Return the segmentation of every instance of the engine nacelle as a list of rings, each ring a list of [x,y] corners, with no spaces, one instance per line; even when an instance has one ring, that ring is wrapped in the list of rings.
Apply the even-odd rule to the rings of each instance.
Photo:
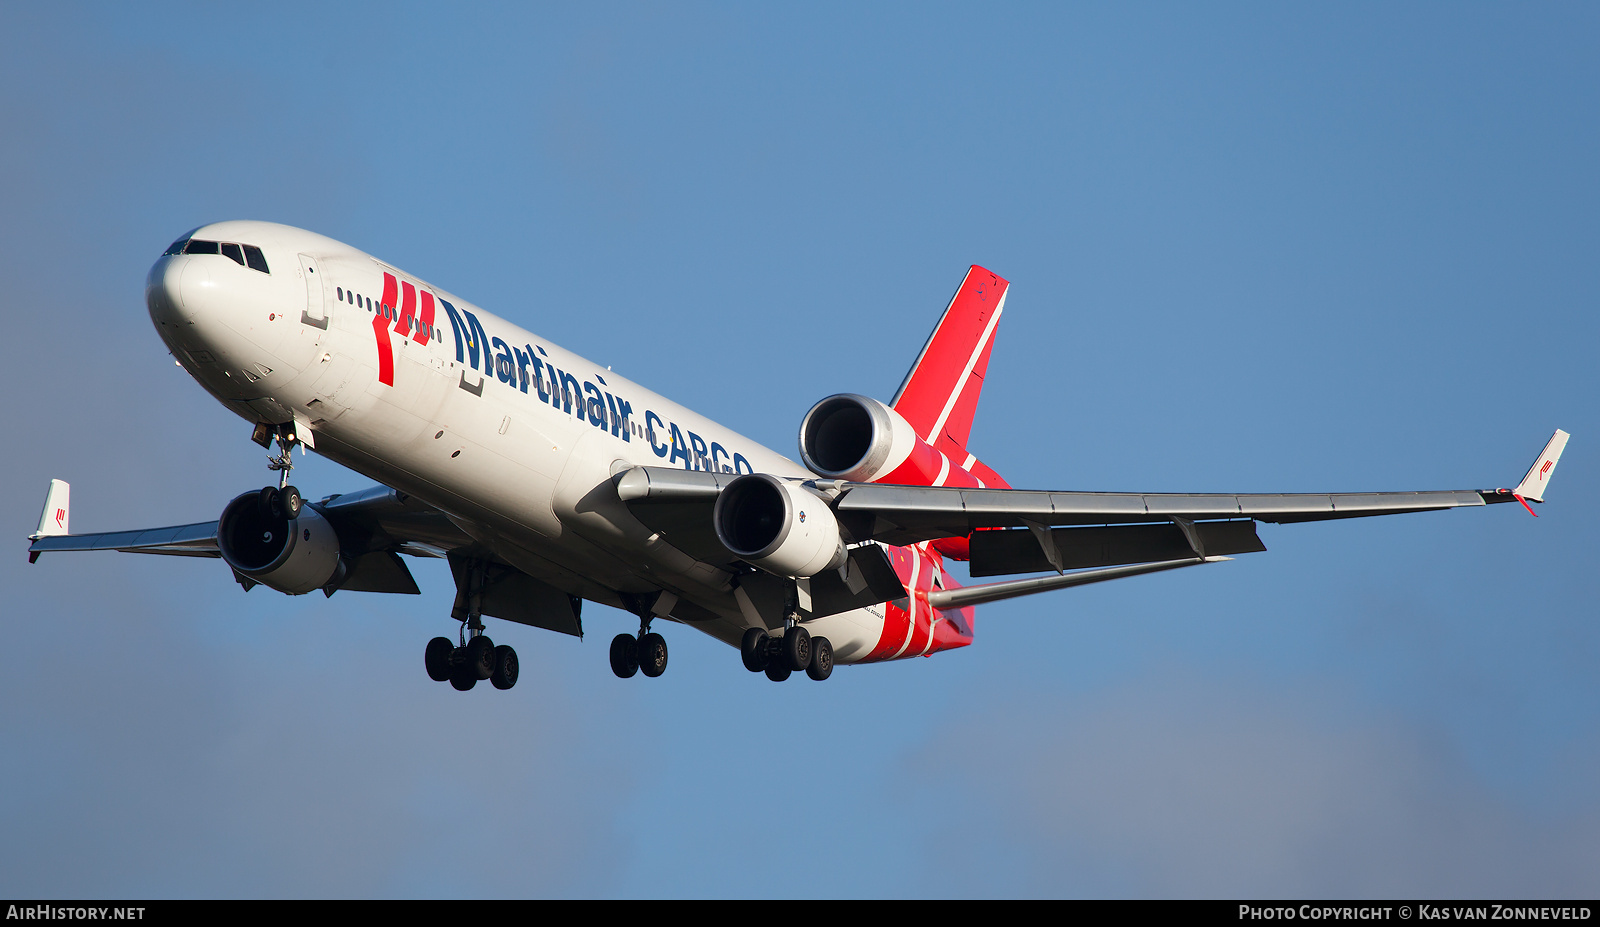
[[[806,467],[823,478],[865,482],[883,481],[915,485],[933,485],[942,473],[959,466],[959,462],[952,463],[918,436],[910,424],[894,409],[874,399],[854,394],[837,394],[819,401],[806,415],[800,428],[800,452]]]
[[[250,492],[235,498],[224,510],[218,524],[218,546],[223,560],[240,574],[266,586],[291,595],[304,594],[321,588],[336,579],[342,568],[338,538],[331,524],[310,505],[303,506],[297,518],[291,520],[263,510],[260,492]]]
[[[827,502],[798,484],[766,474],[747,474],[732,481],[719,494],[714,510],[714,526],[719,539],[732,553],[767,572],[786,577],[808,577],[844,565],[847,556],[838,522]]]

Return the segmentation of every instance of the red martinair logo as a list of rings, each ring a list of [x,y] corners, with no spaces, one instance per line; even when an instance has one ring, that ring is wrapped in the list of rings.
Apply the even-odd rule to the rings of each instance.
[[[420,290],[420,319],[418,314],[419,288],[406,281],[400,281],[392,274],[385,272],[383,295],[379,312],[374,315],[372,322],[377,346],[380,383],[394,386],[394,364],[389,322],[393,321],[393,331],[403,337],[410,337],[420,345],[426,345],[429,340],[429,332],[434,330],[435,302],[434,295],[426,290]]]

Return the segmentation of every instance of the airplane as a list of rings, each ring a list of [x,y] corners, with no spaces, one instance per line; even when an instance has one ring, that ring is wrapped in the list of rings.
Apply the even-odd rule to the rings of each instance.
[[[145,296],[150,319],[177,362],[222,404],[248,422],[278,481],[232,498],[215,520],[154,529],[70,534],[70,486],[53,479],[28,553],[103,550],[221,559],[246,592],[259,584],[289,595],[339,592],[420,593],[402,555],[447,559],[455,584],[456,635],[429,640],[423,662],[429,677],[467,691],[483,680],[509,690],[520,675],[515,649],[491,642],[484,616],[582,637],[584,600],[624,609],[639,619],[638,631],[615,636],[608,654],[614,675],[660,677],[668,663],[667,644],[654,622],[689,626],[739,648],[744,668],[779,682],[798,672],[825,681],[835,666],[897,660],[965,647],[973,641],[975,606],[1013,597],[1221,561],[1264,549],[1254,526],[1437,510],[1517,501],[1534,515],[1569,436],[1558,429],[1515,489],[1319,494],[1171,494],[1016,490],[966,447],[1010,283],[983,267],[971,266],[890,403],[846,392],[821,399],[800,422],[798,463],[391,264],[322,235],[266,221],[225,221],[196,228],[172,243],[147,273]],[[381,484],[310,502],[289,481],[295,447],[323,455]],[[1032,575],[962,587],[945,568],[948,560],[966,561],[970,577]]]

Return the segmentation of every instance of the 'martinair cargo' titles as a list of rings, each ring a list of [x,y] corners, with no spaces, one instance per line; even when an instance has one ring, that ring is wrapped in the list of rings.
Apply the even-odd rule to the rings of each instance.
[[[596,372],[591,380],[582,380],[552,363],[543,347],[528,344],[518,347],[488,335],[478,318],[469,310],[459,310],[442,296],[438,301],[444,307],[453,330],[456,361],[467,369],[481,370],[486,376],[475,384],[468,383],[464,370],[459,387],[480,397],[490,377],[527,395],[531,387],[539,400],[630,443],[636,433],[651,446],[652,452],[670,465],[689,470],[744,474],[755,472],[746,457],[667,420],[653,410],[644,410],[642,427],[636,432],[631,402],[610,392],[604,378]]]

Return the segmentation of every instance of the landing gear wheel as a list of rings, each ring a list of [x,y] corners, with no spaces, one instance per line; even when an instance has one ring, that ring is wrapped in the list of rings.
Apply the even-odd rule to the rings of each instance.
[[[744,667],[751,672],[761,672],[770,664],[769,650],[770,637],[761,628],[751,628],[746,631],[741,642],[741,655]]]
[[[472,689],[476,684],[478,679],[472,669],[467,663],[463,662],[453,667],[449,680],[452,686],[459,691],[466,691]]]
[[[274,487],[268,486],[261,490],[258,499],[258,504],[261,514],[268,519],[277,517],[277,500],[280,492]]]
[[[296,487],[291,485],[283,488],[278,494],[278,506],[286,518],[290,520],[296,519],[302,510],[304,502]]]
[[[783,644],[784,655],[787,659],[788,667],[791,671],[805,671],[811,662],[812,654],[812,643],[809,633],[802,627],[796,626],[788,629],[785,634]]]
[[[812,649],[811,660],[806,669],[807,674],[812,680],[819,681],[827,680],[834,668],[833,653],[830,642],[824,637],[816,637],[811,640]]]
[[[470,639],[465,646],[465,663],[476,680],[489,679],[495,668],[495,659],[494,646],[490,638],[481,634]]]
[[[613,673],[620,678],[630,678],[640,669],[637,639],[633,635],[619,634],[613,639],[610,649],[610,660]]]
[[[663,637],[656,633],[649,633],[639,642],[637,655],[639,666],[644,675],[652,678],[661,676],[665,671],[668,660],[667,646]]]
[[[494,648],[493,652],[494,662],[494,670],[489,678],[495,688],[503,690],[512,688],[516,683],[519,673],[519,666],[517,656],[513,648],[507,645],[502,645]]]
[[[771,681],[778,682],[782,682],[788,679],[793,671],[781,660],[772,660],[767,666],[765,670],[765,674]]]
[[[451,663],[452,653],[455,648],[453,643],[450,639],[443,637],[436,637],[429,642],[425,651],[425,666],[429,677],[433,680],[439,682],[447,681],[451,676]]]

